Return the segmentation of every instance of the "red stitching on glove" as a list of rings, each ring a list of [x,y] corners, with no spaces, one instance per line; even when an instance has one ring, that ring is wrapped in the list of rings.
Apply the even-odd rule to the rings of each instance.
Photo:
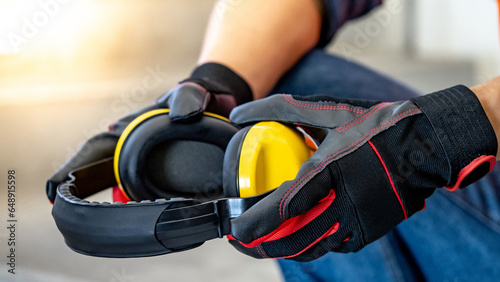
[[[284,221],[285,215],[285,203],[288,199],[300,185],[320,171],[330,162],[336,159],[337,157],[345,152],[347,152],[357,145],[357,143],[362,141],[371,135],[375,131],[381,131],[385,127],[389,126],[408,116],[421,113],[421,110],[418,108],[413,108],[402,113],[394,117],[390,120],[383,124],[371,130],[348,146],[342,149],[334,154],[327,157],[314,169],[309,172],[303,176],[292,185],[283,196],[279,206],[279,212],[281,221]]]
[[[344,110],[349,111],[355,113],[364,113],[368,110],[355,109],[357,108],[346,106],[339,106],[319,105],[313,105],[306,103],[300,102],[292,98],[291,95],[283,94],[284,98],[291,104],[298,107],[310,109],[321,110]]]
[[[337,128],[337,130],[339,133],[343,132],[356,125],[362,122],[367,119],[379,110],[391,104],[392,103],[382,103],[378,105],[370,110],[370,112],[365,113],[365,114],[351,122],[339,128]]]
[[[371,141],[368,141],[368,143],[372,148],[375,153],[379,159],[386,173],[389,180],[394,193],[395,193],[396,196],[403,211],[404,215],[404,220],[408,219],[406,211],[404,207],[401,199],[395,187],[395,185],[391,176],[385,163],[382,158],[380,154],[374,145]]]
[[[260,255],[264,258],[269,258],[269,257],[265,252],[262,246],[260,245],[258,246],[256,247],[258,248],[256,248]]]

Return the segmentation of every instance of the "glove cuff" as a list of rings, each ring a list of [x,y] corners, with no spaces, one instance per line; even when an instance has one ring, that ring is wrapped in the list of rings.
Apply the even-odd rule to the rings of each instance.
[[[195,68],[190,77],[180,83],[189,82],[193,82],[198,84],[205,88],[208,91],[214,94],[229,94],[235,97],[237,104],[239,105],[253,100],[253,96],[251,88],[245,80],[231,69],[219,63],[206,63]]]
[[[497,139],[493,128],[490,123],[488,118],[475,94],[468,88],[462,85],[459,85],[454,87],[423,96],[411,99],[422,111],[430,122],[448,158],[450,173],[447,186],[460,186],[462,189],[465,185],[456,182],[462,177],[461,172],[464,168],[469,167],[477,159],[483,156],[496,155],[497,149]],[[490,169],[486,169],[482,172],[476,171],[473,178],[467,181],[467,185],[479,179],[487,173]]]

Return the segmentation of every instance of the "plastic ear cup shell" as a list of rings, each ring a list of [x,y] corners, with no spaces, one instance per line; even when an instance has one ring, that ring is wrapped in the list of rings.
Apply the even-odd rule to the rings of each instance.
[[[261,194],[276,188],[282,183],[295,177],[303,162],[307,160],[314,151],[308,144],[304,136],[297,130],[292,127],[276,122],[261,122],[239,131],[233,138],[228,146],[225,157],[224,164],[224,192],[226,196],[230,196],[249,197]]]
[[[167,108],[146,113],[135,120],[129,125],[120,138],[115,155],[115,174],[118,182],[128,197],[134,200],[153,200],[159,198],[167,198],[180,197],[204,199],[218,198],[222,193],[222,174],[223,158],[226,147],[237,129],[222,117],[214,115],[205,115],[197,122],[186,124],[170,122]]]

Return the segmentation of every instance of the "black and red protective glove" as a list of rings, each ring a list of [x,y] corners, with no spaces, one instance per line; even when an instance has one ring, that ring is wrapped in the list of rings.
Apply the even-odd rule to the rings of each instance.
[[[155,109],[164,108],[170,108],[169,116],[172,120],[178,122],[188,122],[196,120],[206,110],[227,117],[233,108],[238,105],[252,100],[252,92],[248,84],[237,74],[225,66],[215,63],[206,63],[196,68],[188,79],[184,80],[171,90],[157,99],[156,104],[147,107],[125,117],[110,126],[110,131],[99,134],[88,140],[76,154],[47,181],[46,190],[49,200],[54,201],[58,185],[66,180],[69,172],[75,169],[109,157],[114,155],[116,145],[121,134],[128,124],[141,114]]]
[[[497,140],[493,129],[477,98],[467,87],[457,86],[452,88],[408,101],[385,103],[314,96],[310,97],[296,97],[288,95],[276,95],[238,107],[231,113],[231,120],[238,124],[245,125],[263,121],[277,121],[301,126],[313,133],[320,142],[319,148],[302,166],[294,180],[284,182],[271,194],[232,221],[230,241],[239,251],[257,258],[285,258],[300,261],[311,261],[330,251],[341,252],[355,252],[384,235],[401,222],[425,207],[425,200],[439,187],[461,188],[481,178],[494,167],[497,148]]]
[[[196,68],[193,72],[190,78],[183,81],[176,87],[169,92],[158,99],[157,104],[163,108],[170,108],[169,115],[172,121],[183,122],[189,122],[199,117],[205,111],[218,114],[227,118],[232,110],[236,106],[253,100],[252,92],[248,84],[238,75],[228,68],[220,64],[214,63],[206,63]]]

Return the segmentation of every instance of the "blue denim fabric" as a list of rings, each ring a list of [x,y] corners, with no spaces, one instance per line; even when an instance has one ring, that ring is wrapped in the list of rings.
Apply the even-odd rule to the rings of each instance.
[[[323,19],[321,35],[318,46],[326,46],[332,39],[340,27],[349,20],[357,18],[367,13],[382,3],[382,0],[322,0],[323,6]]]
[[[286,260],[278,260],[285,281],[473,281],[500,281],[500,163],[488,176],[464,189],[454,192],[450,192],[442,188],[427,200],[427,208],[401,224],[388,234],[357,253],[346,254],[330,253],[315,261],[303,263]],[[327,54],[320,50],[314,50],[306,56],[291,70],[282,79],[271,93],[286,93],[306,95],[317,94],[374,100],[389,101],[408,99],[415,96],[416,92],[399,84],[391,79],[352,62]]]

